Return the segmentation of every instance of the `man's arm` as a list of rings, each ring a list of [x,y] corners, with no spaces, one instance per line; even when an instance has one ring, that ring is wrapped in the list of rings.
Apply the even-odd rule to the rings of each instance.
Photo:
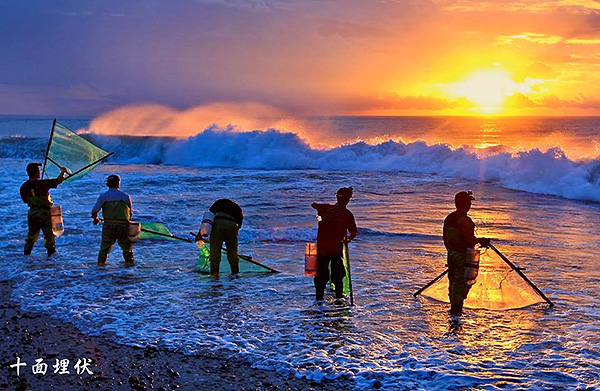
[[[350,233],[349,237],[347,239],[348,242],[352,241],[357,235],[358,233],[357,227],[355,221],[353,214],[352,216],[350,224],[351,225],[347,228]]]
[[[474,230],[475,226],[471,219],[467,216],[459,217],[458,224],[459,228],[461,232],[463,238],[468,247],[472,248],[478,243],[484,247],[488,247],[490,242],[489,238],[477,238],[474,234]]]
[[[130,212],[133,217],[133,208],[132,203],[132,199],[128,194],[128,201],[130,209]]]
[[[28,186],[24,183],[20,188],[20,195],[24,203],[28,203],[30,196],[30,195],[27,190]]]
[[[101,221],[98,217],[98,213],[102,206],[103,202],[103,197],[104,193],[98,197],[98,198],[91,212],[91,217],[93,220],[93,224],[96,225]]]
[[[56,179],[58,183],[56,184],[61,184],[66,178],[67,170],[66,168],[61,168],[59,173]]]

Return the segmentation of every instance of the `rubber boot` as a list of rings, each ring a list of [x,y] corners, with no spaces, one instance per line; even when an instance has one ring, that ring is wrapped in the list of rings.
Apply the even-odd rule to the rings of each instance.
[[[450,313],[453,315],[462,315],[462,313],[463,303],[461,302],[457,303],[452,303],[451,306]]]

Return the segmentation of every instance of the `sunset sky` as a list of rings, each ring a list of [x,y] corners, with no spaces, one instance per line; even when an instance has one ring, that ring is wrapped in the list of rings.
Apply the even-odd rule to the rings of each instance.
[[[513,1],[391,0],[252,0],[8,1],[0,0],[0,114],[93,115],[129,104],[156,103],[179,109],[221,102],[267,105],[297,115],[600,115],[600,0]]]

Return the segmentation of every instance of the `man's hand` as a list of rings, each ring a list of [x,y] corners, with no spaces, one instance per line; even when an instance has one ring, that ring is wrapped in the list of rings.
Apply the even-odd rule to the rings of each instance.
[[[68,169],[63,167],[64,168],[61,168],[58,176],[57,177],[58,182],[61,183],[66,179],[66,174],[68,174]]]
[[[488,238],[481,238],[479,239],[479,243],[482,247],[486,247],[486,248],[490,246],[490,239]]]
[[[96,225],[102,220],[98,218],[98,212],[93,210],[92,209],[91,216],[92,220],[93,218],[93,224]]]

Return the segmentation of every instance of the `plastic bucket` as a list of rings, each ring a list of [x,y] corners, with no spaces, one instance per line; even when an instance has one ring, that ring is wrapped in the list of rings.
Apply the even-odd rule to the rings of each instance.
[[[305,248],[305,276],[316,276],[317,272],[317,243],[306,243]]]

